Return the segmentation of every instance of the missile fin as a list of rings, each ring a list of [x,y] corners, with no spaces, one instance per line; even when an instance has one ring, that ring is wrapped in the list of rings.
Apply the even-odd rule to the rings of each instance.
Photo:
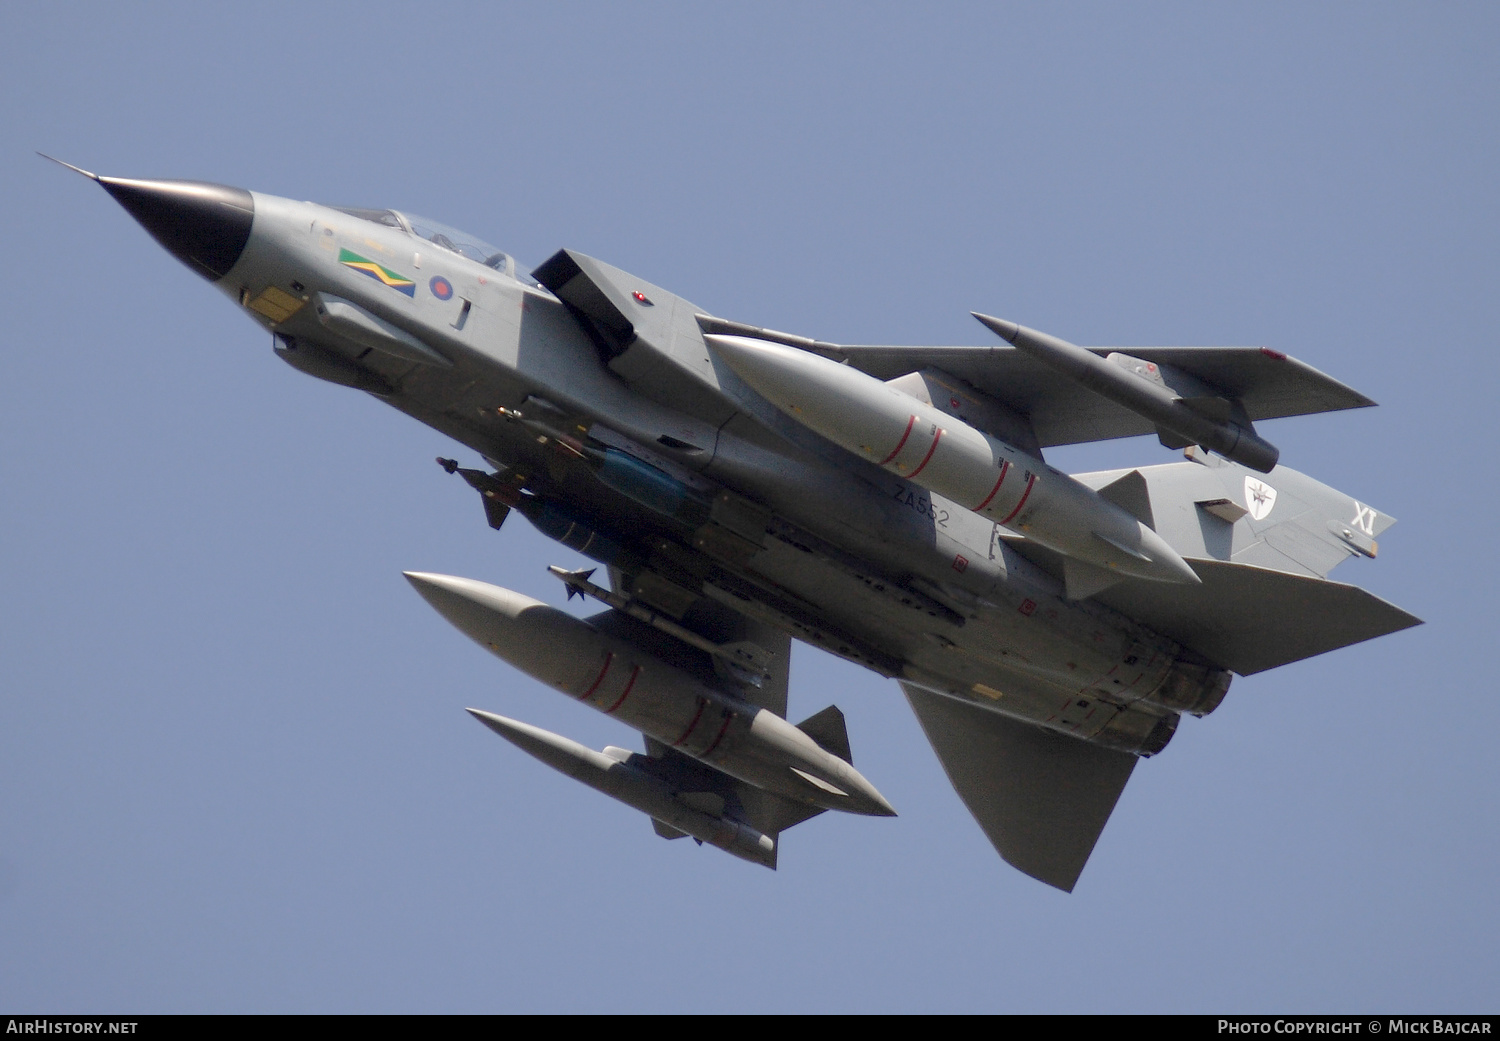
[[[1069,557],[1062,557],[1066,598],[1073,600],[1085,599],[1119,583],[1122,579],[1121,574]]]
[[[497,531],[501,529],[510,511],[510,507],[496,500],[486,497],[483,502],[487,524],[493,529]]]
[[[448,474],[456,473],[481,495],[487,523],[495,530],[500,530],[509,514],[511,507],[517,500],[524,478],[513,473],[509,474],[509,480],[503,479],[500,474],[488,474],[480,470],[460,467],[456,460],[438,457],[437,462]]]
[[[807,771],[792,767],[791,772],[817,788],[838,797],[847,797],[848,793],[829,782]]]
[[[687,837],[687,833],[676,829],[652,817],[651,821],[653,829],[657,835],[664,839],[671,840],[679,839]]]
[[[645,736],[647,755],[662,765],[652,773],[663,778],[671,777],[679,783],[690,776],[701,784],[705,776],[721,776],[723,783],[716,791],[726,797],[726,803],[752,827],[771,838],[775,843],[768,866],[774,869],[776,855],[780,848],[779,836],[781,832],[825,812],[824,808],[788,799],[766,790],[719,774],[704,765],[685,756],[653,738]]]
[[[1163,427],[1158,426],[1156,430],[1159,442],[1162,446],[1171,450],[1185,449],[1194,443],[1191,440]]]
[[[752,822],[763,832],[774,837],[796,825],[826,812],[824,808],[788,800],[762,790],[756,790],[754,799],[746,798],[747,812]],[[777,843],[779,850],[779,837]]]
[[[1146,479],[1139,470],[1133,470],[1107,485],[1096,490],[1097,494],[1128,512],[1143,524],[1154,530],[1155,526],[1149,489]]]
[[[851,764],[852,758],[844,714],[834,704],[796,725],[799,729],[825,750]]]

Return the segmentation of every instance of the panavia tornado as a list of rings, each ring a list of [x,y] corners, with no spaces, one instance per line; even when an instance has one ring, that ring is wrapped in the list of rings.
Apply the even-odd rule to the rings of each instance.
[[[302,373],[369,394],[451,437],[476,459],[437,461],[478,493],[488,525],[499,530],[513,512],[605,571],[551,568],[567,592],[605,605],[586,620],[483,580],[412,571],[406,579],[449,623],[515,668],[644,734],[644,751],[591,748],[507,716],[470,708],[477,720],[533,757],[648,815],[662,838],[689,837],[774,869],[781,832],[826,810],[892,816],[892,805],[854,766],[843,714],[833,705],[794,725],[787,718],[789,652],[795,638],[897,681],[958,794],[1005,861],[1044,883],[1071,891],[1137,762],[1164,750],[1184,715],[1205,716],[1222,703],[1234,674],[1252,674],[1419,624],[1411,614],[1327,574],[1348,557],[1373,557],[1391,516],[1280,463],[1257,421],[1373,405],[1373,401],[1286,354],[1260,347],[1085,348],[996,317],[974,315],[995,338],[981,346],[866,346],[831,343],[728,320],[605,262],[562,249],[527,275],[509,255],[468,233],[397,210],[329,207],[199,181],[115,179],[77,170],[100,185],[166,248],[270,333],[275,356]],[[1154,433],[1186,460],[1105,472],[1066,475],[1044,461],[1048,447]]]

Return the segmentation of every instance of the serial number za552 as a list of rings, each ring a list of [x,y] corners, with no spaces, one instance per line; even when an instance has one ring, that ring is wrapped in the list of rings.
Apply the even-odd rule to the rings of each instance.
[[[935,521],[939,526],[946,527],[950,517],[950,513],[947,509],[940,507],[935,507],[930,498],[906,488],[898,487],[893,494],[894,499],[921,514]]]

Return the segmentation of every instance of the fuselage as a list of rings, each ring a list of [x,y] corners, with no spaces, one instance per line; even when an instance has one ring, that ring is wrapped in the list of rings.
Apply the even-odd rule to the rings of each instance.
[[[1068,600],[1058,579],[1010,547],[999,524],[825,440],[779,413],[711,358],[690,302],[617,269],[595,263],[595,274],[622,291],[626,338],[527,277],[507,257],[389,211],[349,211],[252,192],[254,218],[242,251],[214,284],[273,336],[278,355],[304,372],[367,392],[467,446],[494,466],[516,506],[546,533],[613,567],[625,593],[669,613],[704,595],[877,672],[1110,747],[1150,755],[1166,744],[1182,711],[1209,712],[1222,696],[1229,678],[1165,638],[1097,602]]]

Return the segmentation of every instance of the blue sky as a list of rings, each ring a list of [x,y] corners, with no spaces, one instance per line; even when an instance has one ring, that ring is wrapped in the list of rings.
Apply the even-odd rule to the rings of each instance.
[[[0,1008],[89,1011],[1493,1011],[1497,970],[1496,517],[1497,21],[1493,5],[765,5],[722,5],[34,5],[10,7],[0,45],[0,183],[9,202],[0,265],[10,297],[0,392],[0,706]],[[535,265],[563,245],[607,260],[729,318],[844,342],[982,343],[978,309],[1088,344],[1263,344],[1292,354],[1373,396],[1381,408],[1267,425],[1286,462],[1399,518],[1376,559],[1336,571],[1428,620],[1422,628],[1236,682],[1224,706],[1138,770],[1074,894],[1059,894],[1004,867],[957,800],[893,684],[807,650],[795,657],[792,715],[842,706],[859,767],[902,812],[896,820],[824,817],[787,834],[778,873],[653,835],[644,819],[523,757],[466,716],[468,704],[516,716],[602,747],[631,734],[503,667],[448,627],[399,578],[403,568],[465,574],[561,602],[545,565],[580,561],[517,522],[493,534],[470,493],[430,462],[455,446],[367,397],[308,379],[276,361],[263,334],[147,237],[102,191],[31,154],[37,149],[107,174],[208,179],[319,202],[406,208],[470,230]],[[1152,440],[1052,452],[1072,470],[1171,460]]]

